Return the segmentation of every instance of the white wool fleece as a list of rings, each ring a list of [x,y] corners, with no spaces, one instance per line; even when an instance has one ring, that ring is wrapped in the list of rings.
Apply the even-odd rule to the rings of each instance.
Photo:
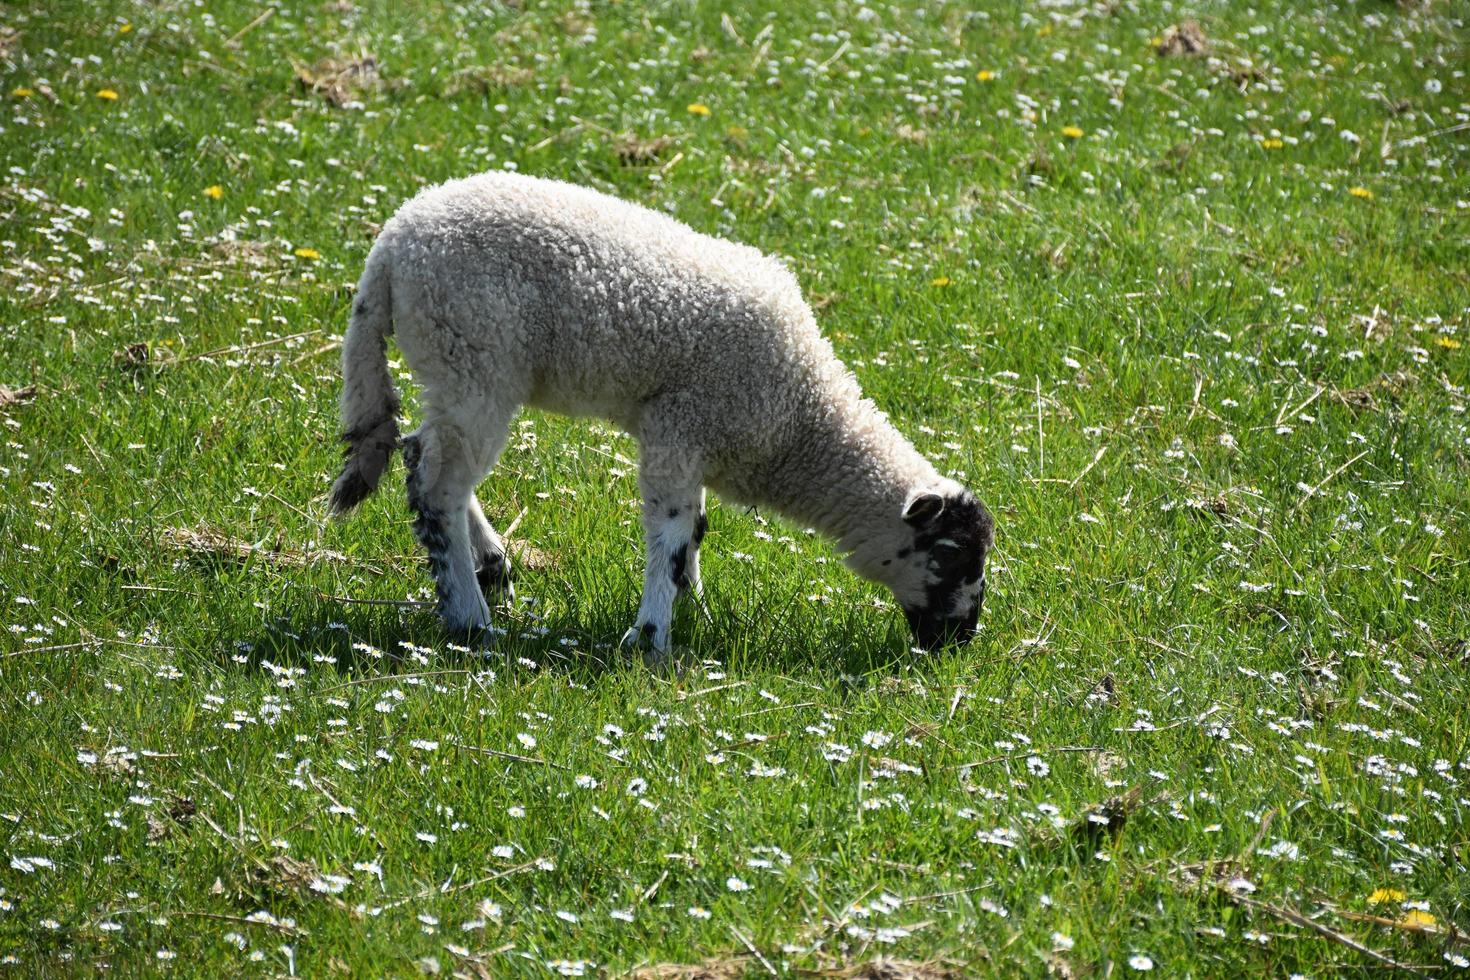
[[[795,278],[783,265],[755,249],[701,234],[668,216],[577,185],[496,171],[428,188],[403,206],[385,225],[368,259],[344,345],[342,406],[349,457],[332,499],[337,510],[348,509],[374,489],[391,452],[397,403],[384,362],[384,338],[391,331],[422,390],[425,424],[405,441],[412,505],[438,581],[442,613],[455,628],[484,626],[489,612],[479,587],[509,577],[500,543],[469,495],[504,448],[511,419],[521,405],[610,420],[637,438],[649,557],[644,600],[634,631],[666,649],[673,597],[682,588],[698,589],[697,548],[704,529],[703,488],[772,509],[836,537],[856,571],[889,584],[906,607],[923,601],[925,577],[892,558],[914,539],[913,517],[903,515],[918,494],[955,498],[966,491],[934,469],[867,399],[820,332]]]

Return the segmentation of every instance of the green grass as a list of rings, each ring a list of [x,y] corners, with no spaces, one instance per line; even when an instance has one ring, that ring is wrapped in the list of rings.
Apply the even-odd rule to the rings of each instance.
[[[1470,858],[1470,421],[1470,7],[1463,2],[1312,4],[889,5],[770,3],[284,3],[274,6],[57,1],[6,4],[0,46],[0,385],[35,389],[0,406],[0,954],[14,974],[413,975],[421,970],[530,976],[720,958],[750,973],[849,970],[884,955],[961,974],[1128,975],[1246,975],[1373,973],[1385,964],[1290,917],[1295,911],[1384,957],[1457,975],[1470,957]],[[842,357],[923,451],[975,488],[997,515],[999,538],[980,638],[932,658],[909,652],[900,615],[805,529],[715,501],[703,565],[712,617],[682,616],[677,633],[701,668],[662,679],[616,654],[641,582],[632,440],[601,425],[529,414],[481,496],[492,520],[538,550],[491,656],[452,647],[425,608],[343,601],[427,599],[399,481],[346,522],[326,522],[322,498],[336,467],[336,342],[374,229],[420,186],[507,165],[600,187],[789,258]],[[375,83],[309,92],[294,74],[369,54]],[[1152,42],[1188,16],[1212,39],[1209,57],[1157,57]],[[1438,935],[1370,923],[1414,914],[1432,916]],[[623,140],[668,138],[640,158]]]

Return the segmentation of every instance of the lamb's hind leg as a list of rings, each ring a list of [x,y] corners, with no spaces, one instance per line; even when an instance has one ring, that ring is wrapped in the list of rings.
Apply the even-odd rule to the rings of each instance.
[[[403,454],[407,470],[408,503],[415,514],[414,531],[427,552],[438,595],[440,615],[449,629],[458,633],[489,626],[489,610],[478,583],[469,514],[473,488],[493,463],[505,441],[508,417],[486,412],[458,413],[459,418],[432,412],[422,427],[404,440]]]
[[[662,466],[646,457],[639,469],[647,556],[643,595],[635,624],[623,637],[624,646],[646,645],[659,652],[669,650],[675,599],[684,592],[700,593],[698,549],[705,532],[704,491],[691,460],[686,459],[677,466]]]
[[[468,521],[472,552],[476,563],[476,577],[482,593],[488,603],[493,604],[500,601],[513,602],[515,597],[510,561],[504,543],[485,516],[477,499],[471,494],[468,507]]]

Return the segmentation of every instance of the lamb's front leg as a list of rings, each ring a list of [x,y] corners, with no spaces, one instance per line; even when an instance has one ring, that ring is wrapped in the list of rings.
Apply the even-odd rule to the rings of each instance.
[[[645,645],[660,653],[669,650],[675,601],[685,590],[700,595],[702,588],[699,575],[699,547],[707,527],[703,487],[648,479],[646,472],[639,475],[643,490],[643,520],[647,551],[647,560],[643,595],[635,624],[623,637],[623,646]]]

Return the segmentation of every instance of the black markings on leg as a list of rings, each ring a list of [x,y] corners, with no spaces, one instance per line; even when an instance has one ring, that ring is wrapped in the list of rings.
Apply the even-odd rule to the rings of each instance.
[[[697,519],[689,542],[679,545],[671,554],[671,578],[680,593],[687,591],[692,586],[687,574],[691,548],[696,554],[707,532],[708,522],[705,512],[701,512]]]
[[[691,548],[696,554],[708,530],[708,518],[702,511],[697,519],[689,542],[680,545],[671,553],[671,578],[680,592],[686,591],[691,585],[687,572]],[[671,511],[670,517],[675,516]]]
[[[689,543],[683,543],[674,550],[671,556],[671,579],[680,591],[687,589],[689,585],[686,570]]]
[[[419,468],[423,450],[416,437],[408,437],[403,444],[403,456],[407,471],[406,483],[408,502],[415,515],[413,528],[418,541],[426,549],[430,570],[435,582],[441,610],[452,607],[454,598],[452,587],[448,583],[450,537],[447,515],[442,511],[428,505]]]
[[[640,629],[643,636],[650,639],[652,638],[657,629],[656,623],[651,622],[647,622],[642,625]]]
[[[489,551],[484,554],[482,562],[476,570],[477,583],[487,598],[503,593],[511,586],[512,580],[508,561],[504,555],[495,551]]]

